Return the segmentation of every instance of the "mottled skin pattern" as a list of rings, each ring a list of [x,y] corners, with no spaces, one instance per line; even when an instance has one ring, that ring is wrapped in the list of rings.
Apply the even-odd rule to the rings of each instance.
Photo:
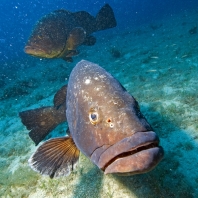
[[[63,86],[54,96],[53,106],[45,107],[24,111],[19,113],[22,121],[29,131],[29,135],[36,145],[40,143],[54,128],[63,122],[67,120],[69,128],[67,131],[70,136],[49,139],[39,146],[34,154],[30,158],[28,162],[32,169],[44,175],[48,175],[52,178],[68,175],[75,167],[78,161],[80,151],[84,153],[95,164],[106,174],[111,173],[125,175],[131,175],[143,173],[150,171],[160,162],[163,157],[163,149],[159,145],[159,139],[156,133],[152,129],[140,111],[137,101],[128,93],[122,85],[105,70],[101,67],[93,63],[86,61],[80,61],[73,69],[69,78],[68,86]]]
[[[138,141],[142,138],[146,139],[141,143],[148,142],[156,142],[157,146],[159,142],[157,136],[154,132],[150,132],[153,138],[149,139],[149,133],[143,134],[143,132],[148,132],[153,130],[141,113],[137,102],[122,86],[118,81],[102,68],[95,64],[85,61],[81,61],[73,70],[70,76],[67,90],[66,109],[66,115],[71,135],[77,147],[87,156],[102,169],[107,165],[108,161],[104,163],[101,167],[99,162],[102,152],[104,155],[106,149],[111,147],[125,138],[133,136],[136,137],[137,132],[141,132],[140,138],[135,142],[138,144]],[[157,164],[161,159],[163,155],[162,148],[156,151],[155,155],[157,155],[154,163],[151,168]],[[119,143],[123,148],[124,143]],[[119,150],[113,157],[119,154]],[[96,120],[96,123],[91,121]],[[116,151],[116,146],[114,150]],[[137,148],[138,145],[135,146]]]
[[[72,29],[76,27],[81,26],[80,25],[71,12],[64,10],[57,10],[45,16],[39,20],[34,28],[25,48],[26,53],[46,58],[54,58],[58,56],[60,56],[61,52],[64,50],[68,36]]]
[[[62,58],[69,62],[73,61],[71,57],[78,54],[77,47],[81,45],[86,45],[90,46],[95,44],[96,38],[90,34],[94,32],[106,29],[116,27],[116,20],[112,8],[106,3],[99,11],[95,17],[84,11],[81,11],[73,13],[69,11],[65,10],[57,10],[50,13],[41,18],[37,23],[34,28],[28,40],[24,50],[26,53],[37,57],[50,58]]]

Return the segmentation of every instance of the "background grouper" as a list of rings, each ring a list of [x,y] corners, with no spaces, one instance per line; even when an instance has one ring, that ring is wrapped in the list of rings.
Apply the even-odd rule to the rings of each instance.
[[[90,158],[92,162],[98,166],[105,174],[114,173],[125,175],[130,175],[144,173],[154,168],[161,160],[163,156],[163,149],[159,145],[159,141],[158,137],[141,113],[137,102],[113,76],[96,64],[83,60],[76,65],[71,73],[67,87],[63,86],[56,94],[54,98],[54,106],[20,112],[20,116],[24,125],[30,130],[29,135],[36,145],[45,138],[47,134],[59,124],[67,120],[69,128],[69,136],[51,139],[43,143],[37,150],[29,160],[30,167],[42,174],[48,175],[52,178],[67,175],[72,171],[79,158],[80,151]]]
[[[77,47],[81,45],[86,45],[90,46],[95,44],[96,38],[91,35],[94,32],[107,29],[112,28],[116,26],[116,20],[112,8],[106,3],[99,11],[96,17],[94,17],[87,12],[81,11],[73,13],[69,11],[65,10],[57,10],[50,13],[41,18],[37,23],[34,28],[28,40],[24,50],[26,53],[37,57],[50,58],[61,58],[71,63],[73,56],[78,54]]]

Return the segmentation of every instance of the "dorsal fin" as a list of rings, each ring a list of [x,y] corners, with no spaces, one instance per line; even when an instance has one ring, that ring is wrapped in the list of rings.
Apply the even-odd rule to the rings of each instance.
[[[87,12],[85,11],[81,11],[77,12],[73,13],[73,14],[80,25],[80,26],[84,28],[87,33],[87,35],[88,35],[94,32],[95,30],[95,25],[96,21],[95,17],[94,17]]]
[[[76,146],[72,138],[70,137],[64,137],[62,138],[54,138],[47,141],[42,144],[36,151],[29,160],[28,162],[32,169],[44,175],[46,175],[50,176],[50,178],[56,177],[65,176],[69,175],[74,168],[78,161],[80,152]]]

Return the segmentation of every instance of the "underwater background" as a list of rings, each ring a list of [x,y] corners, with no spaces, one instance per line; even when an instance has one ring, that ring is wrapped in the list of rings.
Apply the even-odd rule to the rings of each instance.
[[[59,0],[37,1],[9,1],[1,0],[0,9],[0,148],[0,197],[4,198],[17,197],[24,197],[33,198],[37,197],[98,198],[102,197],[117,198],[173,198],[198,198],[198,80],[198,0],[187,1],[169,0],[114,1],[78,0],[67,1]],[[28,131],[22,124],[18,115],[20,111],[51,105],[55,93],[62,85],[67,84],[68,78],[73,67],[82,59],[94,62],[103,67],[121,82],[121,83],[138,101],[142,112],[160,138],[161,144],[165,151],[164,159],[156,168],[149,173],[127,177],[123,177],[111,175],[105,175],[87,158],[83,155],[80,156],[80,162],[78,166],[70,176],[54,179],[40,175],[32,170],[28,165],[28,159],[37,148],[28,136]],[[94,33],[97,39],[95,46],[79,46],[80,54],[74,58],[74,63],[68,63],[60,59],[45,59],[32,57],[24,53],[24,46],[35,24],[41,17],[50,12],[59,9],[65,9],[73,12],[82,10],[87,11],[94,16],[105,3],[109,3],[114,11],[117,22],[117,27],[103,31]],[[61,124],[47,138],[65,135],[66,124]]]

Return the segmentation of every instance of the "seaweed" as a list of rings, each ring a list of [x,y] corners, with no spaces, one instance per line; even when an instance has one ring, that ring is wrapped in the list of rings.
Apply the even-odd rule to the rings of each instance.
[[[156,30],[162,27],[162,24],[156,24],[152,23],[154,24],[150,24],[150,28],[153,30]]]
[[[23,166],[25,167],[21,167],[18,169],[12,174],[9,172],[6,173],[8,174],[2,174],[1,177],[1,184],[0,197],[28,197],[28,196],[33,189],[31,188],[30,187],[28,191],[26,187],[27,186],[34,186],[37,184],[38,180],[38,175],[33,172],[29,167]]]
[[[18,81],[16,81],[13,85],[6,87],[8,88],[5,88],[1,97],[0,96],[0,100],[3,100],[16,97],[21,96],[28,95],[30,90],[35,88],[39,86],[38,85],[34,78],[31,79]]]
[[[21,87],[24,88],[37,88],[38,86],[38,85],[35,80],[36,79],[31,78],[33,79],[24,80],[20,81],[17,83],[16,84]]]
[[[138,29],[133,32],[134,34],[134,36],[139,36],[145,33],[146,32],[140,29]]]
[[[110,49],[110,53],[113,58],[120,58],[121,56],[121,52],[115,47],[113,47]]]
[[[193,26],[195,27],[192,27],[189,31],[190,34],[196,34],[197,32],[197,26]]]
[[[25,89],[17,86],[13,86],[13,87],[6,88],[3,93],[3,94],[0,98],[0,100],[3,100],[16,97],[19,96],[23,96],[29,94],[28,90]]]
[[[5,82],[3,79],[0,79],[0,88],[4,87],[6,83]]]

